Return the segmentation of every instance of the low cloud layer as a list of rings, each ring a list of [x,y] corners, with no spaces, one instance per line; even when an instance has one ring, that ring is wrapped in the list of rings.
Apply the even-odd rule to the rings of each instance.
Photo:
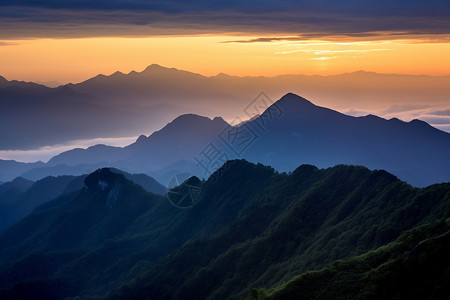
[[[441,107],[437,107],[428,105],[408,104],[404,104],[400,105],[393,105],[386,110],[378,111],[371,111],[355,109],[352,109],[345,111],[346,114],[354,116],[364,116],[370,114],[374,114],[386,118],[386,119],[397,118],[402,120],[408,122],[414,119],[418,119],[424,121],[437,128],[444,131],[450,132],[450,109],[446,109]]]
[[[59,1],[5,0],[0,2],[0,39],[14,39],[40,37],[62,38],[96,36],[132,36],[147,35],[219,33],[275,34],[274,38],[265,38],[243,41],[252,42],[273,41],[280,38],[276,34],[293,34],[292,40],[301,40],[328,37],[347,37],[370,40],[382,38],[394,39],[424,35],[438,40],[450,33],[450,2],[443,0],[404,0],[394,1],[388,0],[372,1],[350,0],[337,1],[331,0],[304,1],[276,0],[212,1],[198,0],[184,1],[176,0],[160,1],[126,0],[100,1]]]
[[[7,160],[14,160],[22,162],[32,162],[41,161],[46,162],[54,156],[66,151],[76,148],[87,148],[94,145],[101,144],[105,144],[111,146],[115,146],[122,147],[130,144],[136,141],[137,137],[122,137],[120,138],[101,138],[82,140],[76,140],[69,143],[63,145],[59,145],[42,147],[38,149],[28,150],[0,150],[0,158]]]

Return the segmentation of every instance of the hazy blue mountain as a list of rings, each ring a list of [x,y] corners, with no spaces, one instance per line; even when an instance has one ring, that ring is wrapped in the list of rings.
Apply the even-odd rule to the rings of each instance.
[[[143,133],[153,132],[180,114],[193,113],[213,117],[219,114],[227,120],[232,120],[238,116],[242,117],[247,106],[263,91],[274,100],[289,92],[297,93],[322,105],[343,111],[353,110],[379,111],[388,110],[395,104],[397,109],[404,107],[424,107],[423,99],[428,99],[427,104],[434,108],[448,109],[448,95],[450,91],[450,76],[421,76],[381,74],[366,72],[359,72],[328,76],[284,75],[272,77],[241,77],[222,74],[209,77],[181,70],[155,65],[151,65],[141,72],[133,71],[127,74],[117,72],[108,76],[99,75],[78,84],[72,84],[51,88],[38,84],[6,80],[0,76],[0,149],[33,149],[44,146],[59,144],[74,140],[102,137],[136,136]]]
[[[121,147],[115,147],[103,145],[96,145],[90,147],[87,149],[78,148],[67,151],[55,156],[49,160],[48,165],[53,166],[61,165],[65,164],[69,165],[88,164],[93,164],[109,162],[118,160],[122,151]],[[89,156],[84,155],[88,152]]]
[[[32,186],[33,182],[20,177],[18,177],[10,182],[4,183],[0,185],[0,232],[2,231],[15,221],[16,221],[14,208],[12,209],[15,205],[20,197],[24,195],[27,190]]]
[[[89,116],[97,113],[100,118],[102,114],[99,108],[92,105],[82,99],[88,96],[79,94],[65,87],[52,89],[44,86],[31,83],[15,82],[8,82],[8,84],[0,87],[0,137],[0,149],[28,149],[41,146],[55,144],[64,140],[64,135],[68,135],[74,137],[70,139],[79,139],[83,137],[72,129],[78,121],[78,126],[82,127],[86,130],[90,124],[95,132],[95,126],[89,122]],[[85,123],[80,122],[84,117]]]
[[[18,177],[10,182],[4,183],[0,185],[0,232],[5,228],[14,222],[14,216],[11,215],[15,213],[11,209],[20,197],[32,186],[33,182],[20,177]]]
[[[62,86],[55,88],[50,88],[32,83],[9,81],[3,80],[0,89],[0,149],[34,149],[44,146],[59,144],[81,139],[89,139],[101,137],[122,136],[132,136],[149,128],[152,123],[159,123],[177,115],[177,110],[171,112],[172,106],[161,104],[156,104],[145,110],[131,103],[116,105],[109,102],[106,96],[100,99],[85,93],[78,92],[68,86]]]
[[[119,72],[106,76],[101,74],[77,84],[68,84],[67,86],[79,92],[93,95],[97,97],[109,96],[114,101],[122,103],[124,98],[130,98],[135,99],[132,101],[147,102],[143,98],[149,95],[153,98],[162,97],[163,102],[167,101],[172,102],[176,99],[182,97],[191,97],[193,92],[199,96],[212,88],[205,86],[207,77],[197,74],[173,68],[166,68],[156,64],[149,66],[141,72],[131,72],[127,74]],[[176,88],[170,83],[176,82]]]
[[[169,187],[174,178],[181,174],[197,175],[200,176],[204,174],[198,172],[198,166],[195,161],[187,160],[179,160],[167,166],[157,170],[153,170],[148,172],[150,175],[166,186]]]
[[[26,190],[17,195],[10,195],[10,197],[5,197],[1,202],[2,206],[0,208],[0,231],[4,230],[30,213],[36,207],[61,195],[71,181],[76,178],[73,176],[61,176],[57,177],[49,177],[39,180],[34,183]]]
[[[34,183],[22,178],[16,178],[13,182],[3,184],[0,188],[0,231],[4,230],[30,213],[37,207],[62,195],[71,193],[78,190],[84,186],[84,180],[87,175],[75,176],[69,176],[65,175],[56,177],[52,176],[46,177]],[[167,191],[166,187],[162,185],[151,177],[144,174],[130,174],[117,169],[111,169],[112,171],[123,175],[128,179],[139,185],[146,190],[155,194],[164,195]]]
[[[142,135],[132,144],[123,148],[100,145],[94,146],[87,149],[76,149],[61,153],[49,160],[48,165],[68,164],[66,165],[94,164],[104,161],[118,163],[124,161],[129,164],[128,168],[137,167],[143,169],[147,168],[158,169],[166,166],[179,160],[185,159],[192,160],[206,145],[217,137],[228,125],[223,119],[219,117],[212,119],[192,114],[186,114],[178,117],[169,123],[160,130],[153,133],[147,137]]]
[[[16,177],[13,181],[5,183],[1,183],[0,186],[0,203],[6,203],[10,201],[12,200],[5,201],[7,200],[5,199],[14,199],[21,194],[25,192],[32,186],[33,182],[33,181],[25,179],[21,177]]]
[[[126,160],[130,161],[137,158],[141,166],[154,169],[160,169],[181,160],[191,160],[220,134],[228,125],[221,117],[216,117],[212,119],[192,114],[188,114],[178,117],[160,130],[155,132],[146,138],[142,136],[134,143],[124,148],[126,155]]]
[[[112,299],[243,299],[254,288],[270,289],[308,270],[319,269],[339,259],[362,254],[393,242],[408,230],[427,225],[403,246],[400,259],[420,241],[448,231],[450,212],[450,184],[440,184],[421,189],[412,187],[384,171],[371,171],[363,167],[341,165],[327,169],[318,169],[310,165],[303,165],[290,174],[279,174],[269,167],[237,160],[228,162],[204,183],[192,177],[201,187],[197,204],[188,209],[179,209],[169,203],[168,198],[149,193],[123,176],[108,169],[100,169],[86,177],[82,189],[53,200],[7,230],[0,237],[0,297],[47,294],[58,295],[57,300],[70,296],[82,296]],[[430,282],[437,288],[443,274]],[[375,261],[368,261],[368,268],[387,256],[383,255]]]
[[[78,92],[94,95],[98,98],[106,97],[112,102],[137,104],[144,107],[159,102],[172,104],[196,113],[211,116],[216,115],[219,110],[220,115],[229,120],[241,115],[246,106],[262,91],[276,99],[289,92],[301,94],[310,99],[314,99],[323,105],[340,109],[345,108],[365,108],[370,110],[381,105],[388,109],[392,104],[400,105],[405,104],[414,105],[418,103],[423,105],[423,98],[432,99],[433,105],[438,104],[447,106],[448,102],[446,96],[449,92],[450,76],[421,76],[386,74],[381,74],[361,71],[327,76],[310,76],[298,74],[276,76],[272,77],[256,76],[247,76],[243,77],[221,74],[209,77],[186,71],[153,64],[141,72],[132,71],[127,74],[116,72],[108,76],[99,75],[81,83],[67,85],[72,89]]]
[[[13,160],[1,160],[0,158],[0,179],[5,182],[10,181],[24,173],[32,169],[42,167],[46,165],[43,162],[29,163],[18,162]],[[44,176],[43,176],[39,178],[46,177]]]
[[[158,131],[148,136],[140,136],[135,143],[122,148],[99,145],[83,149],[75,149],[64,152],[52,158],[45,166],[28,171],[22,174],[25,178],[36,179],[51,175],[55,176],[64,174],[79,175],[84,173],[91,172],[97,168],[112,166],[131,173],[144,173],[152,176],[162,183],[167,184],[173,176],[179,173],[186,172],[202,175],[193,159],[209,144],[218,138],[219,134],[229,126],[222,118],[218,117],[212,119],[192,114],[186,114],[178,117]]]
[[[112,168],[107,168],[110,172],[123,175],[127,179],[138,185],[148,192],[159,195],[165,195],[167,192],[167,188],[161,184],[151,177],[144,174],[131,174],[118,169]],[[65,188],[62,194],[63,195],[75,192],[85,186],[85,180],[89,174],[85,174],[80,176],[75,177]],[[70,199],[70,197],[59,197],[51,201],[49,201],[43,204],[38,206],[34,211],[42,211],[65,203],[66,199]]]
[[[227,159],[236,158],[245,158],[255,163],[260,162],[271,165],[281,171],[292,171],[296,165],[307,163],[323,167],[345,164],[363,165],[371,169],[384,169],[413,185],[422,187],[430,184],[450,181],[450,155],[450,134],[439,130],[422,121],[416,120],[405,122],[395,119],[388,120],[371,115],[360,117],[349,116],[324,107],[319,107],[302,97],[289,93],[253,119],[233,128],[220,117],[212,119],[191,114],[180,116],[160,130],[147,137],[142,135],[135,143],[122,148],[100,145],[84,149],[76,149],[62,153],[51,159],[45,168],[30,171],[21,175],[27,178],[34,179],[57,170],[61,174],[73,174],[77,172],[85,172],[96,167],[111,166],[133,173],[146,173],[165,183],[169,177],[177,172],[187,172],[206,178]],[[208,160],[207,173],[198,160]],[[220,163],[222,155],[225,159]]]
[[[257,118],[247,124],[258,136],[244,156],[252,161],[265,163],[283,171],[291,171],[293,165],[304,163],[325,167],[341,164],[363,165],[371,169],[384,169],[415,186],[424,186],[435,183],[444,182],[450,182],[450,134],[439,130],[422,121],[416,120],[405,122],[395,119],[388,120],[371,115],[363,117],[354,117],[342,114],[329,109],[317,106],[302,97],[292,94],[287,94]]]
[[[139,185],[147,191],[156,194],[161,195],[165,195],[167,192],[167,188],[163,185],[161,184],[153,178],[145,174],[131,174],[115,168],[109,168],[110,171],[115,173],[124,175],[126,179],[130,180],[134,183]]]
[[[99,162],[94,164],[86,164],[72,165],[62,164],[54,165],[44,164],[41,166],[27,171],[21,174],[23,177],[32,180],[38,180],[44,178],[48,176],[54,176],[73,175],[78,176],[84,174],[91,173],[97,169],[108,165],[107,161],[103,160]]]

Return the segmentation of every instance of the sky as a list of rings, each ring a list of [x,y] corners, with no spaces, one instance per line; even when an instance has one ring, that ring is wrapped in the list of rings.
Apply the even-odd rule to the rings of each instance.
[[[83,81],[100,73],[139,71],[154,63],[207,75],[222,73],[243,76],[247,75],[310,74],[328,75],[363,70],[384,73],[442,75],[450,75],[450,2],[442,0],[376,1],[347,0],[259,1],[190,1],[172,0],[160,1],[126,0],[98,1],[72,0],[64,1],[2,0],[0,4],[0,74],[8,79],[41,82],[51,84]]]
[[[60,84],[81,82],[98,74],[111,74],[117,72],[143,71],[149,64],[158,64],[210,76],[220,73],[241,76],[275,76],[281,74],[331,75],[362,70],[387,74],[450,75],[450,0],[380,0],[376,1],[356,0],[246,0],[242,1],[184,0],[102,0],[98,1],[76,0],[1,0],[0,5],[0,75],[9,80],[31,81],[56,86]],[[83,147],[97,141],[96,139],[41,149],[37,152],[1,152],[0,157],[34,160],[77,145]],[[120,138],[108,142],[116,145],[124,145],[129,139]]]

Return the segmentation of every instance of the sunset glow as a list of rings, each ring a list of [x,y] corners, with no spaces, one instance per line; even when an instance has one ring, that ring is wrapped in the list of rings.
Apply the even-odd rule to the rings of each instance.
[[[0,250],[0,299],[118,299],[222,299],[273,300],[282,299],[447,299],[450,294],[450,25],[450,0],[72,0],[0,0]]]
[[[15,134],[7,129],[0,137],[0,151],[0,158],[22,158],[35,152],[13,152],[22,151],[54,152],[61,147],[88,146],[100,139],[132,137],[150,133],[163,127],[173,118],[184,113],[194,113],[212,118],[220,116],[231,123],[236,117],[246,119],[244,109],[259,93],[264,92],[275,101],[287,93],[295,93],[318,105],[354,116],[375,115],[386,118],[398,118],[404,121],[420,119],[442,130],[450,132],[449,98],[450,64],[450,5],[444,0],[378,1],[342,0],[284,1],[156,1],[150,0],[118,1],[43,1],[6,0],[0,2],[0,89],[4,88],[1,104],[3,127],[9,128],[23,117],[29,124],[16,124],[23,134]],[[52,89],[69,83],[74,83],[59,89]],[[51,137],[46,141],[40,134]],[[46,85],[49,89],[32,83]]]
[[[257,36],[213,35],[198,35],[196,36],[176,36],[127,38],[123,37],[111,38],[102,37],[97,38],[47,39],[9,40],[0,42],[0,51],[2,75],[9,79],[44,82],[57,81],[62,83],[83,81],[100,73],[110,74],[118,70],[127,73],[133,70],[140,71],[150,64],[154,63],[186,70],[208,76],[224,73],[240,76],[271,76],[286,74],[328,75],[363,70],[384,73],[427,75],[449,75],[450,63],[450,43],[444,41],[434,42],[419,39],[409,40],[343,41],[338,42],[323,40],[297,41],[281,40],[258,42],[234,42],[238,40],[254,40]]]

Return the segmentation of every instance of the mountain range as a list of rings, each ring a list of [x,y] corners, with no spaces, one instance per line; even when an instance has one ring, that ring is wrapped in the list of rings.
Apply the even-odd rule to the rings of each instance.
[[[51,176],[46,177],[35,182],[19,177],[10,182],[4,183],[0,185],[0,233],[32,212],[36,207],[40,206],[49,201],[63,195],[69,194],[83,187],[83,182],[87,175],[75,176],[64,175],[55,177]],[[146,190],[163,196],[167,191],[165,187],[152,178],[144,174],[131,174],[115,169],[111,169],[111,171],[123,175],[128,179],[139,185]]]
[[[422,99],[421,89],[431,91],[430,85],[437,88],[429,94],[446,105],[441,98],[446,77],[400,77],[361,72],[327,77],[301,76],[266,78],[239,78],[222,74],[210,77],[154,65],[139,73],[100,75],[80,84],[71,84],[52,89],[32,83],[0,80],[0,136],[0,146],[16,149],[40,146],[69,140],[130,133],[167,123],[149,135],[142,135],[126,147],[96,145],[86,149],[76,148],[56,155],[47,162],[25,163],[0,159],[0,299],[242,299],[253,300],[288,299],[447,299],[450,292],[450,170],[450,134],[417,119],[405,122],[395,118],[382,118],[374,115],[354,116],[321,106],[293,93],[287,93],[274,103],[264,92],[248,102],[261,83],[275,94],[300,80],[316,91],[326,82],[332,86],[329,97],[341,97],[343,103],[354,105],[356,98],[347,99],[337,83],[367,84],[384,83],[391,96],[406,89],[392,86],[394,82],[419,83],[410,91]],[[216,110],[223,112],[222,116],[210,115]],[[25,115],[26,122],[13,116]],[[380,99],[387,95],[374,93]]]
[[[192,113],[213,117],[219,114],[226,120],[232,120],[236,117],[248,117],[244,112],[247,107],[262,90],[274,100],[289,92],[297,93],[321,105],[341,111],[356,111],[361,110],[400,114],[405,111],[413,111],[421,108],[431,110],[441,108],[439,115],[428,116],[429,121],[437,126],[450,124],[443,119],[447,114],[450,76],[418,76],[379,74],[367,72],[359,72],[328,76],[284,75],[272,77],[239,77],[222,74],[208,77],[185,71],[155,65],[151,65],[141,72],[133,71],[127,74],[117,72],[108,76],[99,75],[80,83],[63,85],[56,88],[50,88],[39,84],[7,80],[0,76],[0,150],[31,149],[62,144],[75,140],[90,139],[101,137],[116,137],[137,136],[143,133],[152,132],[181,114]]]
[[[426,188],[414,188],[385,171],[372,171],[363,167],[339,165],[325,170],[309,165],[302,165],[289,174],[276,172],[272,167],[231,159],[204,181],[192,177],[180,185],[199,184],[196,204],[188,209],[181,209],[173,205],[168,198],[148,192],[118,173],[104,167],[86,176],[82,188],[48,202],[0,235],[0,298],[75,299],[249,299],[334,299],[347,298],[381,299],[414,294],[424,299],[444,299],[449,292],[448,233],[450,229],[450,187],[449,183],[433,185]],[[176,187],[188,197],[193,195],[190,190]]]
[[[324,168],[340,164],[362,165],[372,169],[383,169],[414,186],[423,187],[431,184],[450,181],[450,155],[450,134],[439,130],[420,120],[405,122],[395,118],[387,120],[373,115],[358,117],[349,116],[330,109],[318,106],[299,96],[289,93],[274,103],[258,102],[249,108],[248,113],[254,115],[251,119],[233,126],[219,117],[211,119],[193,114],[179,116],[160,130],[148,136],[141,135],[134,144],[124,147],[114,147],[99,145],[84,149],[74,149],[55,156],[47,164],[30,165],[27,171],[14,173],[14,163],[11,168],[4,167],[0,179],[5,180],[9,174],[35,180],[48,176],[67,175],[81,175],[106,166],[115,167],[131,173],[145,173],[166,185],[174,175],[181,173],[190,173],[202,178],[207,178],[227,160],[235,158],[244,158],[255,163],[259,162],[270,165],[279,171],[291,172],[298,165],[307,163]]]

